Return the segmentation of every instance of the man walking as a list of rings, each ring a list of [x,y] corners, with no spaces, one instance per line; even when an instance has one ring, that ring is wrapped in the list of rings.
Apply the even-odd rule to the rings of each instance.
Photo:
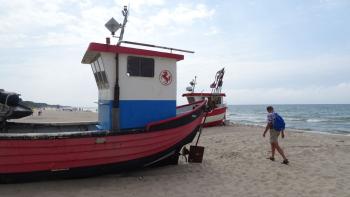
[[[284,153],[282,149],[279,145],[278,142],[278,138],[280,134],[280,132],[283,139],[284,137],[284,122],[282,118],[276,113],[275,113],[273,108],[272,106],[268,106],[267,109],[268,114],[267,115],[267,124],[265,130],[263,134],[263,137],[265,137],[267,131],[270,130],[270,140],[272,156],[267,159],[271,159],[269,160],[273,161],[275,160],[275,151],[276,149],[283,158],[283,160],[282,164],[288,164],[289,162]],[[282,126],[278,126],[281,124],[282,124]],[[277,122],[280,121],[282,122]]]

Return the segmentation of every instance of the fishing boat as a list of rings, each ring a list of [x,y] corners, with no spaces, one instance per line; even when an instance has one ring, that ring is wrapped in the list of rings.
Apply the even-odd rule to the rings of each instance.
[[[31,115],[33,112],[30,108],[20,103],[20,95],[13,92],[6,92],[5,90],[1,89],[0,90],[0,123],[4,124],[5,120],[4,116],[7,119],[18,119]]]
[[[190,92],[182,95],[182,96],[187,98],[188,104],[192,104],[206,99],[208,108],[211,109],[203,120],[205,128],[206,127],[224,125],[226,118],[226,113],[227,107],[223,99],[226,96],[224,92],[223,94],[221,91],[223,83],[223,79],[225,71],[224,68],[223,68],[216,73],[215,77],[215,81],[210,85],[211,91],[210,93],[200,92],[195,92],[195,89],[197,77],[196,77],[190,82],[190,86],[185,89]]]
[[[184,55],[172,53],[173,51],[190,52],[190,51],[133,42],[122,41],[128,14],[127,6],[123,8],[124,21],[121,25],[112,18],[105,26],[114,34],[121,27],[119,39],[116,45],[110,44],[111,39],[106,39],[106,43],[90,43],[81,62],[91,66],[98,89],[98,125],[83,125],[79,123],[59,124],[36,124],[13,122],[6,122],[5,126],[1,126],[0,141],[0,182],[7,182],[57,178],[78,177],[83,177],[113,172],[118,172],[152,166],[171,164],[177,164],[180,152],[182,147],[192,142],[201,127],[201,122],[204,115],[206,101],[199,101],[187,105],[176,107],[176,87],[177,77],[176,66],[177,62],[184,59]],[[158,50],[144,49],[146,47],[156,47],[169,50],[172,52],[163,52]],[[129,45],[137,46],[141,45],[144,47],[130,47]],[[6,120],[8,117],[4,115],[2,119]]]

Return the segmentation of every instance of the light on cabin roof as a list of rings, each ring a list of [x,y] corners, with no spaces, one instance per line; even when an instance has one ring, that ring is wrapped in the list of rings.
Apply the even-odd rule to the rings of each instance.
[[[112,17],[105,25],[106,28],[110,31],[112,35],[115,35],[115,33],[121,26],[121,24],[119,23]]]

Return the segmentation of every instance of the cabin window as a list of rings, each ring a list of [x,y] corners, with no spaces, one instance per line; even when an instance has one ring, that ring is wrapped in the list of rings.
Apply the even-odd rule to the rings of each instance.
[[[128,76],[132,76],[149,77],[154,77],[154,59],[152,58],[148,58],[132,56],[128,56],[127,61],[127,72]]]
[[[105,70],[103,61],[101,56],[100,56],[93,62],[91,64],[92,69],[96,82],[99,89],[105,89],[109,88],[109,86],[107,76]]]
[[[96,83],[98,87],[99,88],[100,88],[99,85],[100,84],[99,79],[96,72],[95,66],[94,66],[92,62],[91,66],[94,76]]]

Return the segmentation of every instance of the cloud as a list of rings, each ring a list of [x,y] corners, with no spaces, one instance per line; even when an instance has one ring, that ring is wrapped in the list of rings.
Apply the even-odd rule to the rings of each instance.
[[[214,26],[210,26],[208,32],[204,33],[204,35],[209,36],[215,35],[221,32],[220,31],[218,28],[219,27]]]
[[[29,32],[34,29],[45,27],[46,28],[54,27],[62,24],[66,24],[75,19],[76,17],[73,16],[64,12],[62,1],[57,1],[53,2],[49,1],[41,1],[37,0],[31,1],[7,1],[1,4],[0,10],[5,11],[1,15],[1,24],[2,28],[1,33],[6,33],[15,32],[19,33],[24,32]]]
[[[103,40],[104,36],[109,34],[104,27],[105,22],[113,16],[121,23],[122,17],[119,11],[122,9],[122,5],[129,5],[124,1],[116,1],[112,5],[96,4],[89,0],[79,1],[70,1],[66,0],[54,1],[44,1],[40,0],[26,1],[15,1],[7,1],[0,6],[1,13],[0,14],[0,42],[4,44],[0,48],[5,48],[10,45],[17,47],[25,47],[67,45],[85,44],[92,40]],[[127,27],[127,36],[132,38],[137,37],[141,40],[151,36],[154,37],[161,37],[165,35],[171,35],[184,33],[185,27],[191,25],[199,20],[204,20],[210,17],[215,13],[215,9],[208,9],[206,5],[202,4],[177,4],[173,9],[165,8],[163,0],[138,0],[131,2],[131,13]],[[142,36],[139,32],[143,32]]]
[[[175,36],[184,35],[191,29],[190,31],[195,31],[195,28],[199,26],[200,23],[203,23],[211,18],[215,13],[215,9],[210,9],[204,4],[193,4],[189,3],[187,4],[183,4],[171,5],[171,8],[167,7],[157,7],[152,9],[148,13],[140,12],[139,13],[131,12],[132,14],[130,17],[127,31],[128,31],[127,38],[133,40],[139,40],[145,42],[159,42],[163,43],[169,40],[169,38],[176,39]]]
[[[70,1],[66,0],[54,1],[44,1],[40,0],[26,1],[8,1],[0,6],[0,26],[2,27],[0,31],[0,42],[4,43],[0,48],[5,48],[9,45],[17,47],[41,47],[66,45],[87,44],[87,40],[96,39],[107,33],[102,25],[114,14],[114,10],[120,10],[120,7],[116,8],[116,5],[111,7],[95,5],[92,1],[87,0],[79,1]]]
[[[157,15],[153,16],[150,18],[152,23],[163,26],[172,25],[176,24],[177,25],[192,25],[195,20],[198,19],[204,19],[212,16],[215,12],[215,10],[211,9],[210,11],[204,4],[200,4],[193,6],[191,6],[187,4],[180,4],[174,9],[162,9]]]
[[[13,0],[0,3],[0,40],[1,44],[0,51],[3,55],[0,58],[2,63],[0,83],[1,87],[11,91],[15,91],[22,94],[24,100],[32,100],[56,104],[92,106],[97,97],[97,89],[89,65],[81,65],[80,60],[89,42],[104,42],[105,36],[109,36],[109,32],[104,28],[104,24],[113,16],[120,22],[122,21],[121,9],[125,2],[117,1],[96,3],[92,0],[69,0],[47,1],[42,0],[24,1]],[[174,42],[184,42],[180,36],[174,38],[174,35],[185,34],[185,28],[197,29],[193,25],[211,17],[216,12],[203,4],[173,4],[169,8],[163,0],[140,0],[131,2],[131,13],[126,31],[126,39],[137,41],[147,42],[152,39],[163,41],[171,37]],[[174,26],[161,24],[176,24]]]

